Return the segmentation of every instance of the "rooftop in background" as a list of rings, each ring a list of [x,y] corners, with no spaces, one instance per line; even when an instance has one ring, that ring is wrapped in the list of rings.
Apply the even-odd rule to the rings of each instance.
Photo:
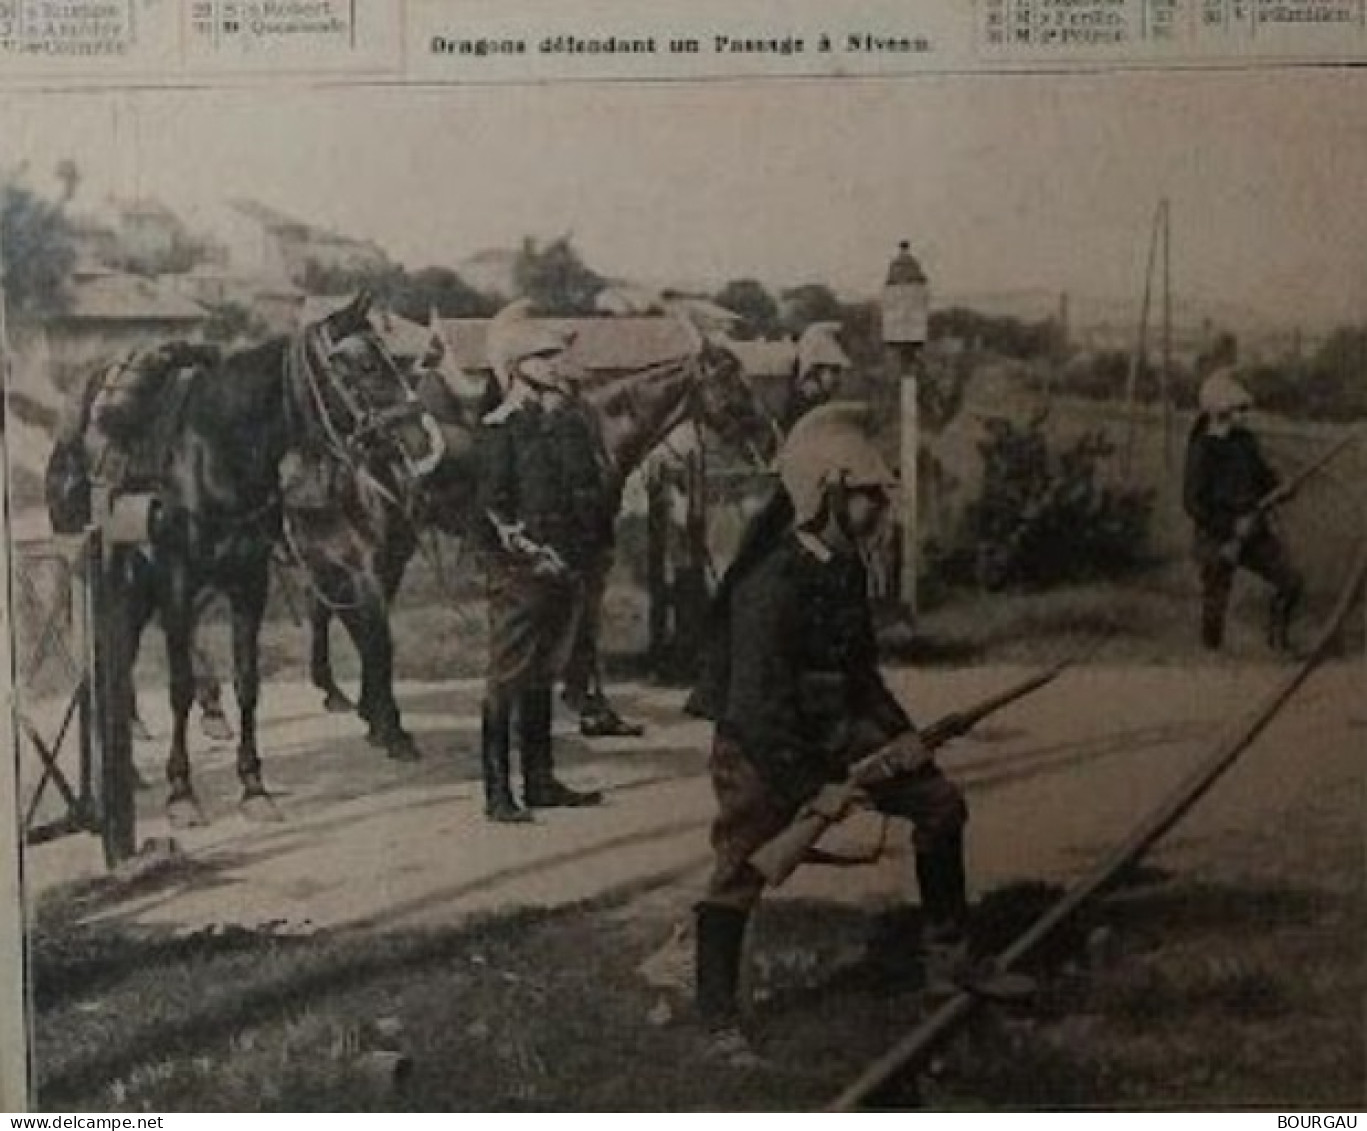
[[[797,362],[797,344],[790,340],[756,340],[752,341],[733,341],[728,346],[739,358],[748,377],[759,379],[789,379]]]
[[[109,271],[93,271],[76,276],[70,288],[70,301],[67,309],[50,317],[48,321],[126,321],[194,323],[204,321],[208,316],[204,308],[192,301],[170,291],[152,279]]]
[[[560,318],[544,320],[554,326],[573,330],[577,336],[570,355],[586,369],[603,371],[640,369],[686,355],[693,347],[693,338],[675,318],[660,316],[629,316],[594,318]],[[442,319],[443,334],[453,348],[457,365],[466,370],[489,369],[486,340],[489,319]]]

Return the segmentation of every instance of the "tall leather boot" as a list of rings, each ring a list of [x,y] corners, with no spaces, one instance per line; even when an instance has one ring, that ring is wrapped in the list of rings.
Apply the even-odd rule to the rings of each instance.
[[[1214,612],[1208,609],[1203,611],[1201,626],[1201,638],[1203,646],[1210,651],[1219,651],[1223,645],[1224,633],[1224,617],[1223,612]]]
[[[956,834],[941,839],[933,847],[918,848],[915,854],[915,866],[923,917],[920,947],[926,992],[936,995],[952,993],[967,973],[969,961],[966,936],[967,902],[962,835]]]
[[[486,701],[483,708],[481,744],[482,767],[486,803],[485,814],[489,820],[502,823],[524,823],[532,820],[532,815],[517,805],[512,791],[510,777],[511,721],[511,706],[506,700]]]
[[[695,999],[699,1017],[707,1028],[714,1031],[738,1026],[740,1014],[738,998],[740,963],[748,915],[746,911],[734,907],[709,903],[699,903],[696,910]]]
[[[554,776],[552,750],[552,688],[548,685],[527,690],[518,699],[518,728],[524,780],[524,802],[530,808],[583,807],[598,805],[604,800],[601,791],[577,791],[563,784]]]
[[[1272,650],[1283,653],[1291,652],[1290,627],[1293,615],[1301,594],[1300,586],[1294,585],[1285,587],[1275,592],[1270,602],[1268,644]]]
[[[741,957],[749,912],[738,908],[703,902],[696,906],[695,1001],[700,1021],[708,1032],[710,1058],[723,1062],[733,1068],[756,1068],[765,1066],[764,1062],[754,1051],[740,1026],[739,987]]]
[[[941,838],[934,847],[917,851],[914,856],[924,918],[920,942],[925,994],[932,999],[947,998],[963,990],[979,997],[1005,1003],[1017,1003],[1030,999],[1036,988],[1033,979],[1025,975],[999,971],[989,964],[977,968],[972,959],[967,938],[968,912],[962,833]]]

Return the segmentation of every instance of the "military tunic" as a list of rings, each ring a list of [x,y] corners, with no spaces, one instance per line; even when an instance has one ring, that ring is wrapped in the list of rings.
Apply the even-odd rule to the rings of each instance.
[[[1242,542],[1237,561],[1230,561],[1223,549],[1235,536],[1239,519],[1255,514],[1260,502],[1280,484],[1251,431],[1235,425],[1223,436],[1210,433],[1205,417],[1200,417],[1189,436],[1184,473],[1184,506],[1195,527],[1193,551],[1200,573],[1202,593],[1202,636],[1208,646],[1217,648],[1223,639],[1224,620],[1237,567],[1244,567],[1262,578],[1273,588],[1272,630],[1285,635],[1286,621],[1304,586],[1279,535],[1265,519],[1260,519],[1250,536]]]
[[[784,829],[802,805],[825,784],[845,779],[849,765],[913,725],[881,677],[868,601],[866,571],[856,553],[832,551],[809,533],[789,531],[738,580],[724,588],[705,674],[688,707],[716,723],[710,770],[720,811],[711,831],[716,862],[707,901],[746,909],[760,897],[764,881],[746,862],[753,852]],[[878,809],[913,820],[918,850],[959,833],[968,815],[960,791],[931,763],[916,775],[880,788],[873,796]]]
[[[577,406],[570,404],[548,410],[534,400],[505,406],[488,417],[480,438],[479,513],[496,515],[502,522],[520,524],[527,539],[556,552],[568,568],[557,576],[536,573],[532,559],[504,547],[490,523],[485,538],[490,624],[489,690],[503,692],[553,684],[562,669],[584,607],[585,577],[611,523],[611,503],[599,468],[597,441]]]

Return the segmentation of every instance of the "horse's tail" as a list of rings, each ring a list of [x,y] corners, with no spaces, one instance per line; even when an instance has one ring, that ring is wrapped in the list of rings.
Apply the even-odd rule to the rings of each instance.
[[[83,440],[59,438],[47,462],[44,479],[45,495],[51,527],[56,534],[76,534],[83,530],[92,519],[92,502],[90,478]]]
[[[92,501],[89,463],[86,448],[86,436],[92,404],[102,371],[97,368],[91,370],[69,398],[57,427],[54,448],[47,461],[44,477],[45,496],[51,527],[56,534],[79,534],[92,519]]]

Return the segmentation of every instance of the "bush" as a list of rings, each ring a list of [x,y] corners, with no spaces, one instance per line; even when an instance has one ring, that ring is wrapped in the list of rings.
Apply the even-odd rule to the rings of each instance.
[[[1112,488],[1101,483],[1100,470],[1115,448],[1102,430],[1088,431],[1067,447],[1051,448],[1041,413],[1023,427],[1001,417],[986,421],[987,437],[978,445],[984,464],[981,496],[967,508],[958,566],[970,565],[980,585],[996,590],[1011,585],[1038,588],[1061,583],[1112,577],[1132,571],[1146,561],[1149,528],[1155,497],[1152,490]]]

